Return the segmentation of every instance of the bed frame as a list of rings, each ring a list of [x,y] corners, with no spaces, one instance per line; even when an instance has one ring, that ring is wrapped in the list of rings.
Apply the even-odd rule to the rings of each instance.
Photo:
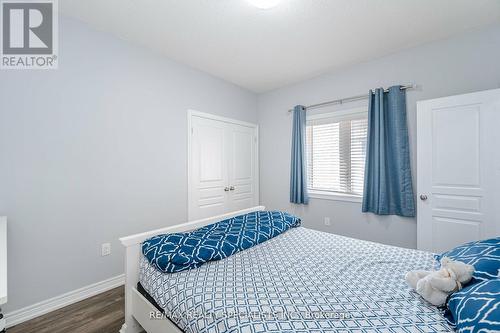
[[[258,206],[208,218],[188,222],[120,238],[120,241],[125,248],[125,321],[119,333],[138,333],[144,331],[148,333],[183,333],[174,323],[169,320],[161,319],[151,319],[151,314],[159,313],[157,308],[148,301],[137,289],[137,284],[139,281],[139,263],[141,256],[141,243],[145,240],[156,235],[166,233],[183,232],[191,230],[229,218],[252,212],[265,210],[265,206]]]

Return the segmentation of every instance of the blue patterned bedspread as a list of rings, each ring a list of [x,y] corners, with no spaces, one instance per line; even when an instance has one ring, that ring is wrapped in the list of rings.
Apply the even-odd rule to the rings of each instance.
[[[440,311],[424,301],[405,284],[404,275],[407,271],[415,269],[432,269],[435,263],[431,253],[358,240],[299,227],[290,230],[275,238],[219,261],[210,262],[196,269],[170,274],[161,273],[143,257],[140,264],[140,282],[146,290],[165,311],[166,315],[183,330],[190,333],[255,332],[361,332],[369,333],[382,332],[453,332]]]
[[[171,273],[196,268],[210,261],[220,260],[225,258],[275,237],[292,228],[300,225],[300,219],[288,213],[279,211],[257,211],[224,220],[189,232],[157,235],[143,242],[142,247],[143,254],[153,266],[165,273]]]

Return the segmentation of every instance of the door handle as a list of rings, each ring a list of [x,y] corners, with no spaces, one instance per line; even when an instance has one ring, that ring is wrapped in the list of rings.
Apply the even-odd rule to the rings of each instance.
[[[232,191],[236,190],[235,189],[235,187],[234,186],[230,186],[229,190],[230,189]]]
[[[423,194],[422,195],[421,193],[420,198],[422,201],[426,201],[428,199],[427,195]]]
[[[225,187],[224,190],[226,192],[230,191],[230,188],[229,187]]]

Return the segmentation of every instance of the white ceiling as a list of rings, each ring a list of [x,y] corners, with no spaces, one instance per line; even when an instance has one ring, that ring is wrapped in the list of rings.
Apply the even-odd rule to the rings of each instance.
[[[267,10],[257,9],[244,0],[60,0],[60,9],[63,14],[83,21],[100,30],[110,32],[126,40],[137,43],[158,51],[170,58],[206,72],[256,92],[264,92],[303,80],[353,64],[365,61],[433,40],[442,39],[466,30],[500,21],[500,0],[282,0],[277,7]]]

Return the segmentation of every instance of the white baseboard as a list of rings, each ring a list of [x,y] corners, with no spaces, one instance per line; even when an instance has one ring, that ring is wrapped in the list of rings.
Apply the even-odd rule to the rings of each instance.
[[[6,314],[5,313],[6,323],[6,327],[8,328],[37,317],[88,298],[125,284],[125,277],[124,274],[118,276],[102,281],[90,285],[55,297]]]

